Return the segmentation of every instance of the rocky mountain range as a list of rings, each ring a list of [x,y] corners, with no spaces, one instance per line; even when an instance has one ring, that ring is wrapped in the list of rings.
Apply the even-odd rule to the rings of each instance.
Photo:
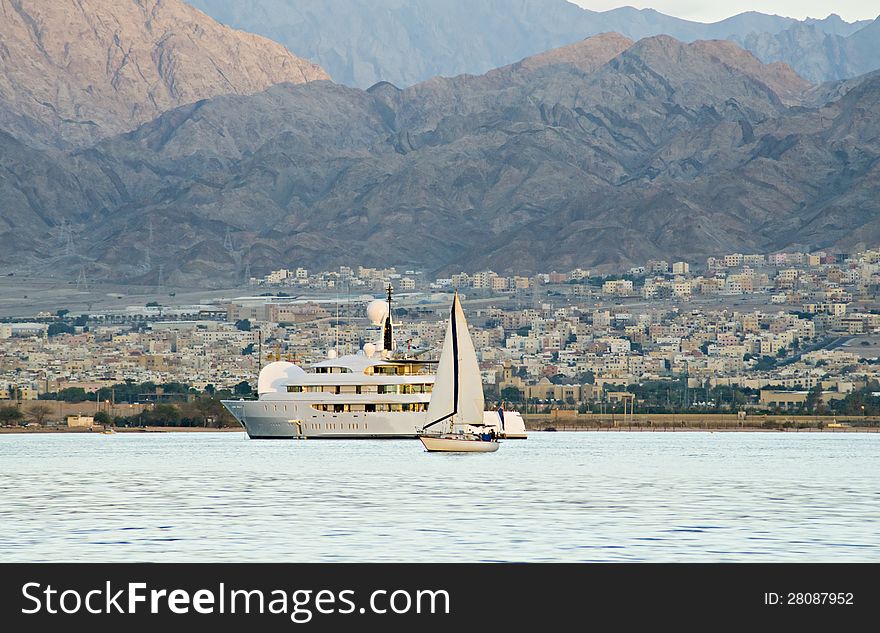
[[[880,22],[864,21],[849,23],[836,16],[801,21],[780,16],[746,12],[712,24],[683,20],[648,9],[625,7],[602,12],[586,10],[565,0],[320,0],[186,0],[223,23],[262,34],[286,45],[291,51],[320,63],[338,83],[365,88],[384,80],[403,88],[439,75],[480,74],[515,61],[604,32],[616,32],[635,40],[662,34],[684,41],[723,39],[734,40],[764,62],[785,61],[807,80],[818,82],[849,78],[880,68]]]
[[[295,56],[275,41],[223,26],[178,0],[0,0],[0,128],[35,145],[64,147],[88,145],[101,138],[132,129],[177,106],[227,93],[251,94],[281,82],[298,83],[329,78],[319,66]]]
[[[155,283],[161,272],[167,282],[226,283],[282,265],[391,264],[443,271],[490,267],[501,272],[612,266],[659,257],[698,261],[710,254],[877,243],[880,229],[880,72],[836,84],[812,86],[784,64],[764,64],[732,42],[684,42],[663,35],[634,41],[618,34],[604,34],[479,75],[432,79],[403,90],[382,82],[365,91],[325,81],[277,85],[254,95],[225,95],[176,108],[133,131],[72,152],[45,149],[5,134],[0,141],[0,262],[7,268],[28,261],[37,269],[86,271],[89,277]]]
[[[803,77],[815,83],[854,77],[880,68],[880,18],[854,32],[847,34],[824,30],[814,23],[797,23],[777,33],[753,32],[744,37],[738,36],[731,38],[763,60],[779,60],[790,64]]]

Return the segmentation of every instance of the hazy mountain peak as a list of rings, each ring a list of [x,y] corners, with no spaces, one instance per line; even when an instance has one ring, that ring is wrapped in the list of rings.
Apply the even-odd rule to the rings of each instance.
[[[869,22],[848,23],[835,16],[801,22],[792,18],[750,11],[709,24],[668,16],[652,9],[622,7],[605,11],[590,11],[564,0],[339,0],[188,0],[220,21],[271,37],[296,53],[318,61],[341,83],[365,88],[383,80],[404,88],[437,76],[478,75],[540,53],[580,41],[596,33],[615,32],[634,40],[664,33],[685,42],[713,39],[730,39],[740,42],[765,62],[786,61],[804,78],[817,82],[854,76],[879,67],[862,51],[851,52],[832,38],[847,38]],[[813,25],[819,36],[785,37],[786,28],[803,24]]]
[[[133,128],[176,106],[225,93],[251,94],[283,80],[296,83],[330,78],[319,66],[293,55],[278,43],[216,23],[211,17],[178,0],[0,0],[0,56],[5,61],[0,67],[0,125],[22,136],[51,144],[61,139],[72,144],[88,143],[103,136]]]
[[[801,77],[787,64],[783,62],[763,63],[751,53],[733,42],[725,40],[696,41],[690,45],[694,49],[710,56],[725,64],[761,81],[776,92],[782,101],[789,104],[796,103],[801,95],[813,85]]]
[[[611,32],[599,34],[569,45],[561,47],[523,59],[513,66],[526,70],[533,70],[545,66],[557,64],[567,64],[577,67],[586,72],[591,72],[609,61],[634,44],[634,41],[620,34]]]

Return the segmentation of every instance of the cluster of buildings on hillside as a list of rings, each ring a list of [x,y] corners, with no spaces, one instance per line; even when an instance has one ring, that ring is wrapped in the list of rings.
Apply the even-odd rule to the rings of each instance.
[[[851,296],[841,287],[852,286],[862,296],[870,294],[872,285],[877,285],[880,250],[869,250],[853,255],[823,252],[818,253],[732,254],[708,258],[697,274],[691,263],[683,261],[650,260],[644,265],[631,268],[617,275],[591,276],[591,271],[579,268],[566,272],[541,273],[530,276],[517,275],[505,276],[489,270],[472,273],[463,272],[431,280],[421,271],[410,270],[400,273],[395,268],[341,267],[337,270],[311,273],[305,268],[275,270],[263,278],[251,278],[251,285],[263,287],[290,287],[298,289],[349,291],[364,290],[380,292],[391,282],[398,291],[462,289],[506,293],[528,290],[538,286],[566,284],[572,286],[571,294],[656,299],[673,298],[686,299],[694,295],[714,295],[733,296],[756,293],[770,293],[772,301],[780,304],[797,302],[798,298],[811,303],[850,302]]]
[[[593,277],[585,270],[506,278],[487,271],[427,281],[421,273],[359,267],[314,274],[302,269],[276,271],[256,285],[296,287],[297,293],[280,292],[217,300],[196,306],[136,306],[77,315],[73,333],[49,334],[58,317],[42,314],[30,322],[0,323],[0,397],[30,399],[75,385],[90,391],[119,382],[183,382],[197,388],[229,388],[243,381],[255,382],[259,364],[281,358],[304,364],[324,359],[329,349],[352,354],[380,336],[363,315],[366,302],[392,284],[397,292],[397,349],[438,351],[453,288],[462,291],[487,388],[512,399],[576,404],[616,398],[624,386],[646,381],[684,378],[694,390],[721,385],[760,390],[762,404],[786,407],[818,385],[829,398],[840,397],[878,377],[870,337],[880,334],[880,311],[874,302],[880,283],[880,251],[872,250],[848,256],[829,254],[728,255],[709,259],[698,276],[686,262],[653,261],[615,277]],[[854,336],[865,336],[868,346],[835,346]],[[735,298],[747,294],[764,294],[743,304]]]

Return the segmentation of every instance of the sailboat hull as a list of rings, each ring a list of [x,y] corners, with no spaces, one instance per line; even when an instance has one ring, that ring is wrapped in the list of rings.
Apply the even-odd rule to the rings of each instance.
[[[441,437],[419,436],[420,440],[428,452],[493,452],[497,451],[500,445],[497,441],[488,441],[476,439],[462,439],[450,437]]]

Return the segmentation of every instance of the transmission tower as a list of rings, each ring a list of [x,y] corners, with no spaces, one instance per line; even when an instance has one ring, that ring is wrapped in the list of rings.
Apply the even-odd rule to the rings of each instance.
[[[230,227],[227,226],[224,241],[224,247],[231,255],[235,251],[232,239],[231,231]]]
[[[88,290],[88,280],[85,272],[85,268],[83,265],[80,269],[78,277],[76,283],[76,290]]]
[[[71,256],[74,254],[73,233],[73,229],[66,219],[62,222],[61,229],[61,241],[63,245],[65,256]]]
[[[145,266],[147,271],[152,269],[151,253],[153,244],[153,223],[150,217],[148,227],[148,238],[146,247],[145,258]]]
[[[160,263],[159,265],[156,292],[161,295],[165,293],[164,276],[164,265]]]

